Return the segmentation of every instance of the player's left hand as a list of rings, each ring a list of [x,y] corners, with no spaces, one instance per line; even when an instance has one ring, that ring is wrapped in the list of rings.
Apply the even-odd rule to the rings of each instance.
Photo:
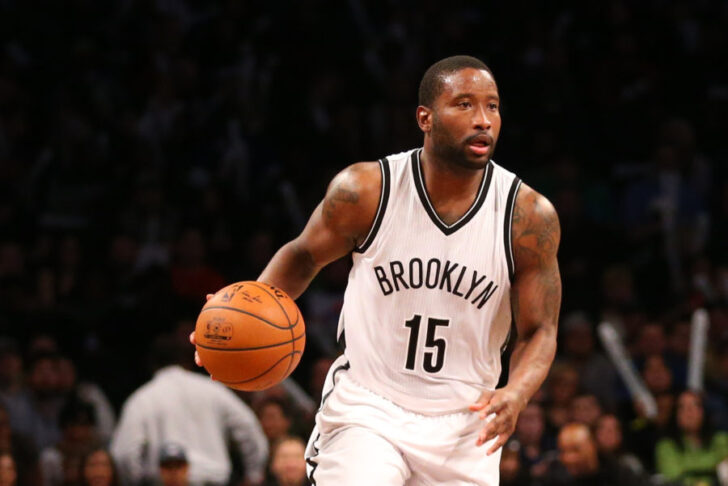
[[[485,391],[476,402],[468,407],[473,412],[478,412],[480,419],[484,420],[494,414],[493,418],[487,422],[479,434],[476,446],[480,446],[494,438],[498,437],[486,454],[491,455],[504,445],[514,431],[519,413],[525,407],[526,401],[516,392],[505,387],[494,391]]]

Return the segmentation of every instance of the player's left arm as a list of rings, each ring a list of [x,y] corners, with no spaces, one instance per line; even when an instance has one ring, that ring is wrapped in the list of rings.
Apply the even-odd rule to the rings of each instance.
[[[514,430],[519,413],[542,384],[554,359],[556,348],[557,325],[561,301],[561,281],[557,258],[557,254],[560,238],[560,226],[555,209],[545,197],[523,183],[515,201],[512,228],[513,251],[515,262],[515,273],[511,291],[511,305],[518,336],[511,356],[508,385],[493,392],[486,392],[471,410],[480,412],[481,419],[495,413],[494,418],[484,426],[478,439],[477,446],[498,437],[487,453],[492,454],[505,443]]]

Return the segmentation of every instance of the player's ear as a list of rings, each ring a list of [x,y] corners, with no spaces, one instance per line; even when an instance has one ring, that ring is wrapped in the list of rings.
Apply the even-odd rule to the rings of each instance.
[[[417,109],[416,114],[417,121],[420,128],[423,132],[428,133],[431,131],[432,121],[432,110],[425,106],[420,105]]]

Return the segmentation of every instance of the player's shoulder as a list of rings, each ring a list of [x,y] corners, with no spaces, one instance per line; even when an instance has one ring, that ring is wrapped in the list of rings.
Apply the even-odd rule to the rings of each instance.
[[[529,247],[543,251],[556,253],[560,238],[560,224],[556,210],[551,202],[544,196],[527,184],[521,183],[516,197],[512,220],[512,234],[515,247]]]
[[[357,194],[364,195],[368,192],[377,192],[381,184],[381,170],[379,161],[359,161],[348,166],[335,175],[330,184],[327,193],[332,190],[344,189],[350,191],[355,191]]]
[[[533,216],[537,221],[555,218],[558,220],[556,209],[553,205],[545,196],[541,194],[526,183],[521,183],[515,201],[516,207],[521,209],[524,215]]]
[[[379,207],[383,180],[381,164],[377,161],[365,161],[351,164],[336,175],[329,184],[323,203],[323,218],[326,225],[340,235],[352,238],[356,243],[360,243],[361,238],[368,233]]]

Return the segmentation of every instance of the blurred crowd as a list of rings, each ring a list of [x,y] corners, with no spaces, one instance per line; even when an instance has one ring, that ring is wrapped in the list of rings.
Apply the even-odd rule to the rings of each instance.
[[[234,281],[254,279],[278,247],[298,233],[333,175],[351,162],[374,159],[422,144],[414,118],[418,82],[428,65],[445,56],[462,53],[480,57],[493,69],[502,98],[503,128],[495,159],[548,197],[558,209],[563,232],[560,260],[564,291],[557,360],[543,389],[523,412],[502,460],[503,485],[630,483],[622,473],[680,484],[718,484],[718,463],[728,455],[728,187],[724,126],[728,116],[728,72],[724,70],[728,41],[728,4],[722,0],[538,1],[482,3],[397,0],[304,0],[284,2],[156,0],[0,1],[0,486],[109,485],[125,474],[109,453],[129,395],[160,377],[150,357],[156,339],[163,335],[187,351],[177,370],[193,369],[187,337],[206,294]],[[299,301],[308,329],[307,351],[288,386],[236,398],[253,411],[268,442],[266,482],[282,485],[303,484],[302,448],[328,365],[336,354],[335,329],[349,267],[346,258],[327,267]],[[656,417],[634,402],[596,336],[596,325],[606,320],[616,327],[657,406]],[[706,308],[710,320],[703,392],[686,391],[691,314],[697,308]],[[150,454],[164,484],[183,486],[199,460],[186,443],[159,443]],[[230,446],[230,482],[257,481],[245,473],[246,461]]]

